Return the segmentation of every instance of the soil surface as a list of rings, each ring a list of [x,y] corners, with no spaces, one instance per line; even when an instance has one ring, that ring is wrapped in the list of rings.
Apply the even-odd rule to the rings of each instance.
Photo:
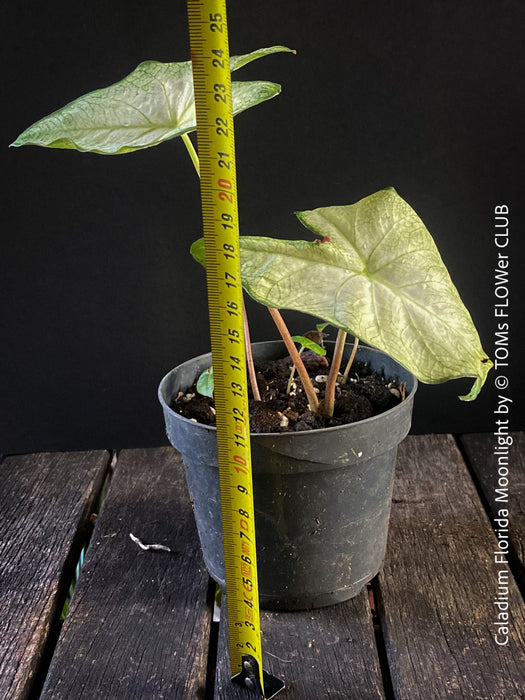
[[[396,378],[387,378],[370,369],[368,365],[354,360],[346,385],[338,382],[336,389],[334,412],[332,417],[324,416],[309,410],[308,402],[300,380],[296,373],[289,394],[286,390],[293,362],[289,356],[282,359],[266,362],[255,366],[258,385],[262,401],[253,400],[250,387],[250,431],[256,433],[268,433],[311,430],[342,425],[365,419],[386,411],[404,399],[404,386],[398,384]],[[180,392],[170,407],[187,418],[206,425],[215,425],[215,412],[213,399],[197,394],[195,383],[187,392]],[[326,380],[329,370],[328,359],[306,350],[301,356],[321,401],[324,397]]]

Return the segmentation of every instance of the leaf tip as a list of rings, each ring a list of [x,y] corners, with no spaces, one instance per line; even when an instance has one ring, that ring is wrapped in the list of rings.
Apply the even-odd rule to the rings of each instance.
[[[480,392],[486,380],[488,373],[493,366],[493,362],[488,357],[484,356],[480,361],[481,365],[480,371],[469,393],[465,395],[459,396],[459,399],[463,401],[472,401],[476,399]]]
[[[23,137],[29,129],[27,129],[17,136],[17,137],[13,142],[9,144],[9,148],[14,147],[18,147],[29,144],[28,143],[28,139]]]
[[[280,52],[287,52],[291,53],[295,55],[298,54],[296,50],[283,45],[278,45],[270,47],[267,49],[262,49],[273,53]]]
[[[305,221],[306,219],[306,213],[308,212],[302,211],[293,211],[294,214],[304,226],[308,227]]]

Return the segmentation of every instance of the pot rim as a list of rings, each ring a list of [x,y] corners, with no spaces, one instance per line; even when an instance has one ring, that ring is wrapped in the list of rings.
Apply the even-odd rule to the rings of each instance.
[[[418,378],[383,351],[361,342],[357,349],[356,360],[360,350],[371,351],[388,358],[413,379],[413,386],[405,400],[385,411],[365,419],[342,425],[305,431],[298,431],[255,433],[250,432],[250,437],[269,437],[273,439],[289,439],[291,435],[298,436],[314,436],[321,433],[324,435],[328,433],[346,428],[368,424],[388,416],[413,402],[415,393],[418,387]],[[163,377],[158,388],[158,398],[163,408],[178,419],[190,425],[197,426],[201,429],[216,433],[216,427],[190,420],[173,410],[164,397],[164,391],[169,379],[179,368],[188,363],[197,361],[211,356],[211,351],[189,359],[173,368]],[[269,341],[259,341],[251,343],[252,347],[258,345],[273,343],[277,345],[284,345],[283,340],[271,340]],[[324,341],[329,345],[334,345],[335,341]]]

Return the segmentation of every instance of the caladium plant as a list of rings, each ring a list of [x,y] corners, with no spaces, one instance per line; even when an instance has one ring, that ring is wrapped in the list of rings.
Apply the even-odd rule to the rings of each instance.
[[[315,234],[323,237],[310,241],[285,240],[263,237],[241,237],[241,269],[244,289],[255,299],[266,306],[298,310],[323,319],[386,353],[426,383],[439,383],[459,377],[474,377],[475,382],[470,392],[461,399],[470,400],[477,396],[492,364],[483,350],[475,326],[452,281],[430,233],[414,210],[391,187],[371,195],[352,205],[327,207],[297,213],[299,220]],[[201,264],[204,259],[203,239],[192,245],[192,254]],[[313,285],[312,280],[323,281]]]
[[[437,383],[460,377],[475,378],[471,391],[461,399],[472,400],[477,396],[492,365],[483,349],[471,318],[451,280],[430,233],[410,205],[391,188],[376,193],[352,205],[326,207],[296,213],[300,221],[313,233],[312,240],[302,241],[265,237],[240,237],[243,287],[252,297],[268,307],[289,347],[312,408],[328,414],[333,410],[333,393],[347,332],[390,355],[423,382]],[[188,134],[196,129],[191,62],[164,64],[148,60],[119,82],[81,97],[27,128],[12,145],[36,145],[114,155],[150,147],[181,135],[198,172],[198,158]],[[320,406],[297,351],[281,319],[278,308],[299,310],[322,319],[339,329],[332,369],[327,385],[327,398]],[[234,115],[279,94],[280,86],[268,81],[232,82]],[[229,59],[232,71],[266,55],[291,49],[278,45]],[[204,263],[204,243],[202,239],[193,244],[191,252],[198,261]]]
[[[84,95],[35,123],[23,132],[11,145],[15,146],[32,145],[92,152],[104,155],[122,154],[153,146],[178,136],[184,137],[196,129],[196,120],[191,61],[176,63],[162,63],[154,61],[146,61],[117,83]],[[235,115],[280,93],[280,86],[272,82],[260,81],[232,81],[233,111]],[[291,50],[281,45],[258,50],[244,55],[230,57],[230,68],[232,72],[259,58],[278,52]]]

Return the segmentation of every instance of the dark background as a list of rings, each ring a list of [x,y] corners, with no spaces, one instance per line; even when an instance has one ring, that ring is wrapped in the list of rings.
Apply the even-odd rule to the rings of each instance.
[[[112,1],[37,3],[22,0],[2,5],[3,133],[1,358],[2,388],[0,452],[159,445],[166,442],[155,389],[162,376],[181,361],[209,350],[204,275],[187,251],[201,233],[198,181],[180,138],[148,150],[115,158],[38,148],[6,149],[26,126],[81,94],[121,79],[143,60],[178,61],[190,58],[185,3]],[[238,117],[236,127],[241,231],[245,234],[303,237],[305,232],[291,212],[335,204],[348,204],[392,184],[425,221],[474,320],[489,356],[494,355],[494,206],[508,204],[511,215],[511,297],[512,303],[511,364],[512,428],[524,429],[523,406],[518,397],[523,336],[522,221],[523,105],[522,2],[308,2],[273,0],[262,3],[228,1],[231,54],[238,54],[278,43],[294,47],[298,55],[279,54],[259,61],[237,73],[236,78],[271,79],[283,85],[281,96]],[[455,398],[470,388],[470,379],[419,389],[413,425],[414,432],[493,431],[496,400],[493,371],[481,396],[471,405]],[[249,303],[253,340],[277,337],[265,310]],[[292,333],[304,332],[313,325],[310,319],[287,313]]]

